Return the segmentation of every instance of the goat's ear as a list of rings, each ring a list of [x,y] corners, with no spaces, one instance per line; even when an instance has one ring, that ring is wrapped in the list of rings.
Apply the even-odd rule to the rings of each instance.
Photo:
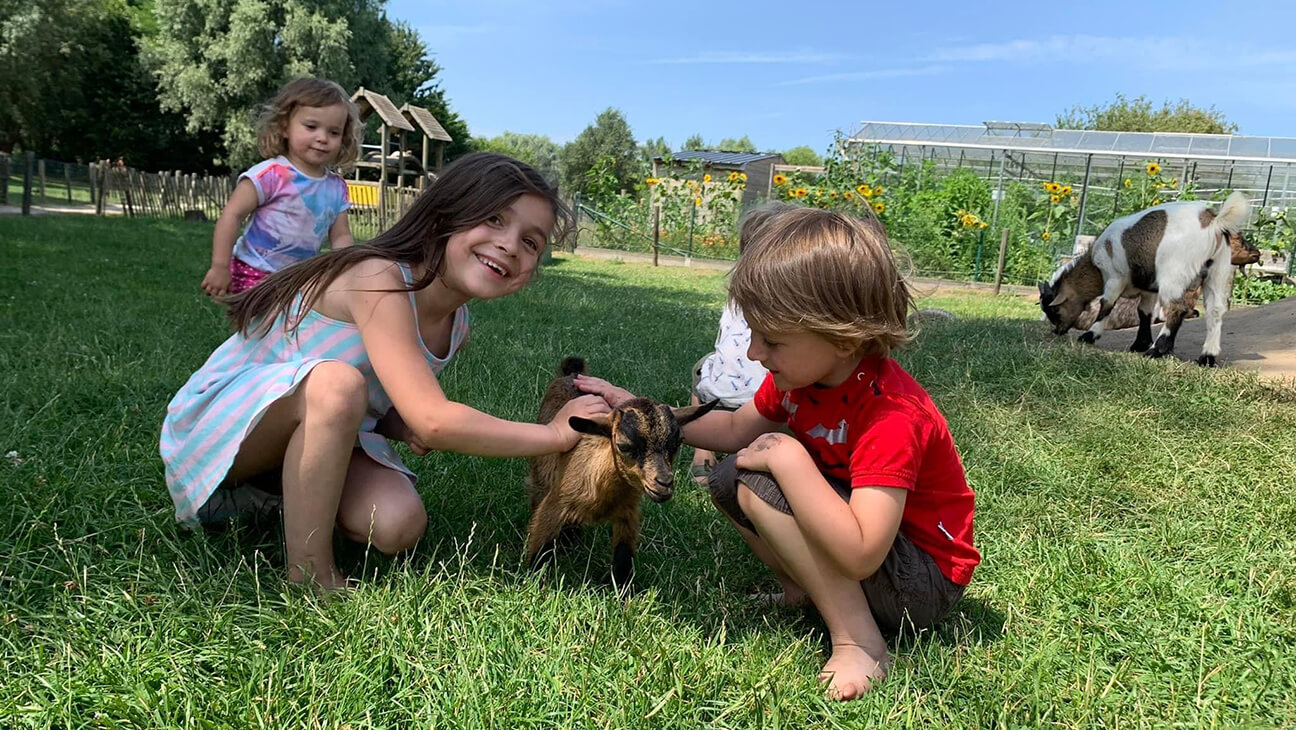
[[[1049,304],[1052,307],[1056,307],[1060,305],[1068,299],[1072,293],[1068,290],[1066,291],[1059,291]]]
[[[719,404],[719,400],[715,400],[708,403],[696,406],[691,406],[680,408],[672,409],[672,412],[681,427],[713,410]]]
[[[582,433],[596,436],[611,437],[612,433],[610,418],[605,415],[589,419],[578,417],[569,417],[569,424],[573,430]]]

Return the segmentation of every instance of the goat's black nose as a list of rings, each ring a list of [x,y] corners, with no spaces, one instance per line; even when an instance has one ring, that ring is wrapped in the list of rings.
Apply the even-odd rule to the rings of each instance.
[[[655,477],[655,481],[658,486],[669,489],[673,486],[674,479],[672,474],[667,474],[665,475],[659,475]]]

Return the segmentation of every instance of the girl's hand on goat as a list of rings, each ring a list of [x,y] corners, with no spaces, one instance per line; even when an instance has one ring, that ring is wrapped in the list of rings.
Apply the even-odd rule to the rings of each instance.
[[[432,449],[418,441],[412,431],[403,420],[395,408],[392,408],[376,423],[374,431],[380,435],[390,439],[407,443],[415,455],[422,456],[428,454]]]
[[[738,451],[736,455],[735,465],[739,468],[755,471],[773,472],[777,461],[792,449],[799,449],[804,451],[804,447],[791,436],[781,433],[767,433],[760,436],[747,447]]]
[[[575,386],[583,392],[600,396],[604,399],[609,407],[614,408],[626,401],[635,398],[634,394],[603,379],[580,374],[573,381]]]
[[[569,421],[571,417],[591,419],[608,414],[611,409],[601,396],[591,394],[575,398],[569,401],[561,408],[548,425],[554,431],[559,443],[558,451],[566,451],[574,448],[581,437],[580,433],[571,428]]]

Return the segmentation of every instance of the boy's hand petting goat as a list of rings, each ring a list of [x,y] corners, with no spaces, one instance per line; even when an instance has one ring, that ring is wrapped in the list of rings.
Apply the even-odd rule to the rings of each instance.
[[[619,588],[629,584],[633,570],[633,556],[639,535],[641,494],[659,503],[671,499],[674,491],[674,463],[681,440],[680,427],[710,411],[716,403],[673,409],[648,398],[633,398],[627,393],[607,415],[589,419],[571,417],[570,426],[583,435],[572,451],[533,457],[527,484],[530,495],[532,514],[528,532],[527,557],[531,566],[538,566],[553,554],[553,543],[566,528],[604,522],[612,522],[613,563],[612,579]],[[563,361],[558,374],[547,388],[539,413],[538,423],[549,423],[567,402],[584,395],[572,382],[586,369],[582,358],[570,357]]]
[[[1208,330],[1198,364],[1213,367],[1219,357],[1222,316],[1227,308],[1233,274],[1231,240],[1249,217],[1249,200],[1240,192],[1232,193],[1217,212],[1207,201],[1194,201],[1164,204],[1115,220],[1100,235],[1089,249],[1058,269],[1047,284],[1039,283],[1041,308],[1059,336],[1071,329],[1092,300],[1101,296],[1100,310],[1094,323],[1079,339],[1091,343],[1101,337],[1107,316],[1121,296],[1139,295],[1139,331],[1130,351],[1145,352],[1150,357],[1162,357],[1173,351],[1176,334],[1188,310],[1183,295],[1197,286],[1202,288]],[[1159,301],[1166,320],[1154,343],[1151,332],[1152,312]]]

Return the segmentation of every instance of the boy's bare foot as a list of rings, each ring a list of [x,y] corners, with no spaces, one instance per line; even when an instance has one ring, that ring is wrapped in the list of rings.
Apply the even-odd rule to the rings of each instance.
[[[710,472],[716,467],[716,461],[714,453],[706,450],[697,449],[694,454],[691,465],[690,473],[696,483],[704,487],[708,485]]]
[[[827,691],[830,699],[844,701],[856,699],[870,690],[874,683],[881,680],[885,677],[892,660],[884,643],[880,648],[867,648],[859,644],[849,643],[833,643],[832,648],[832,655],[819,674],[820,681],[828,684]]]

